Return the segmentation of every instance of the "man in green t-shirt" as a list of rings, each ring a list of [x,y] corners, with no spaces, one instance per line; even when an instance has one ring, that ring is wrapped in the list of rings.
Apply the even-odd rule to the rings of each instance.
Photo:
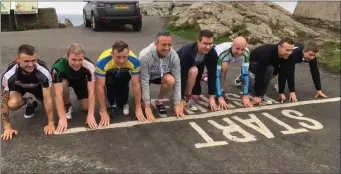
[[[79,45],[74,43],[69,46],[66,56],[59,59],[53,64],[52,69],[52,75],[53,85],[57,110],[59,117],[59,123],[57,128],[57,132],[63,132],[67,130],[67,119],[71,119],[72,107],[69,98],[69,87],[73,88],[78,99],[80,103],[82,110],[88,112],[86,121],[90,128],[97,128],[97,124],[94,116],[95,102],[95,66],[89,58],[84,57],[84,49]]]

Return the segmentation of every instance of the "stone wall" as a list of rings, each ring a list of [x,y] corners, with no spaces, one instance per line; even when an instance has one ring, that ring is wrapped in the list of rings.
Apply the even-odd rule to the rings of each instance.
[[[1,30],[3,31],[16,30],[25,30],[41,28],[59,28],[58,18],[56,12],[57,11],[53,8],[39,8],[38,11],[39,26],[37,22],[37,18],[36,14],[20,15],[16,15],[18,27],[19,28],[15,28],[15,24],[13,12],[12,10],[11,15],[11,22],[12,26],[10,26],[10,23],[8,15],[2,15],[1,18]]]
[[[313,18],[335,22],[340,22],[340,6],[341,2],[298,2],[293,15],[296,16],[306,17],[309,18]]]

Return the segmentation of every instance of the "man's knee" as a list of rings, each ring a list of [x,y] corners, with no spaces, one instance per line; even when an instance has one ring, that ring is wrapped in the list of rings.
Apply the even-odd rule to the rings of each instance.
[[[267,75],[268,74],[271,74],[272,75],[274,71],[274,67],[270,65],[269,65],[266,70]]]
[[[83,112],[88,112],[88,107],[84,107],[82,106],[81,108]]]
[[[82,111],[86,112],[87,110],[88,112],[88,98],[83,98],[85,99],[81,99],[80,102],[81,107]]]
[[[167,74],[163,76],[162,80],[162,84],[165,84],[169,87],[173,87],[175,83],[175,79],[171,74]]]
[[[69,87],[69,83],[67,79],[63,79],[65,80],[62,80],[63,87],[66,88],[67,87],[68,88]]]
[[[195,78],[198,74],[198,68],[196,66],[192,66],[194,67],[191,67],[188,73],[189,78],[190,77],[194,77]]]
[[[8,102],[8,106],[10,110],[18,110],[16,109],[20,108],[20,106],[21,100],[14,99],[10,99]]]

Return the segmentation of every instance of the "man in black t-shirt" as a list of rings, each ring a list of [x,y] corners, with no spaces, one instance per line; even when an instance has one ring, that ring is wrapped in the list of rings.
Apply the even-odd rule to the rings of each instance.
[[[12,139],[13,134],[17,135],[18,133],[14,128],[13,130],[9,121],[9,110],[16,110],[20,108],[24,105],[26,105],[26,109],[24,115],[25,118],[30,118],[34,116],[34,113],[38,106],[38,102],[31,97],[22,98],[27,92],[32,94],[39,100],[44,103],[44,104],[48,119],[48,125],[44,127],[45,134],[51,134],[55,131],[55,127],[53,117],[53,105],[52,101],[51,92],[52,79],[49,71],[45,65],[42,61],[37,60],[36,52],[34,47],[27,44],[25,44],[20,46],[17,53],[16,62],[11,63],[2,77],[1,86],[1,115],[4,132],[1,136],[2,140],[7,140]]]

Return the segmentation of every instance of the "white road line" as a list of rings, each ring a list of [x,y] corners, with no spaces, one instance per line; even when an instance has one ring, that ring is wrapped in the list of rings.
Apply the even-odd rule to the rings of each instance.
[[[190,122],[189,124],[193,127],[206,142],[207,143],[196,143],[195,146],[196,148],[209,147],[225,145],[229,144],[225,141],[214,141],[203,129],[194,122]]]
[[[244,107],[242,106],[245,106],[240,103],[241,102],[236,101],[231,101],[238,106]]]
[[[201,119],[226,115],[230,115],[236,113],[244,113],[257,111],[274,110],[272,109],[286,108],[290,107],[306,105],[313,104],[325,103],[334,102],[340,101],[340,97],[336,97],[334,98],[322,99],[305,101],[301,101],[292,103],[278,104],[262,106],[255,107],[249,108],[242,108],[227,110],[223,110],[219,111],[200,114],[191,115],[187,115],[186,117],[179,119],[173,116],[169,117],[156,119],[155,122],[144,122],[132,121],[117,123],[110,124],[108,127],[95,129],[97,130],[104,129],[116,128],[131,127],[137,125],[148,124],[162,122],[173,122],[177,121],[190,120]],[[63,134],[80,133],[78,132],[95,131],[84,127],[78,127],[74,128],[70,128]]]
[[[207,109],[207,103],[206,103],[202,101],[197,100],[199,101],[195,102],[197,103],[197,107],[200,112],[209,112],[203,107],[199,105],[201,105],[205,106]]]
[[[190,110],[186,108],[188,107],[186,106],[185,105],[184,110],[186,113],[186,114],[191,115],[196,113]]]
[[[205,96],[204,95],[200,95],[200,98],[207,102],[208,103],[209,103],[209,99]]]
[[[230,103],[226,103],[229,105],[230,109],[233,109],[237,107]]]

